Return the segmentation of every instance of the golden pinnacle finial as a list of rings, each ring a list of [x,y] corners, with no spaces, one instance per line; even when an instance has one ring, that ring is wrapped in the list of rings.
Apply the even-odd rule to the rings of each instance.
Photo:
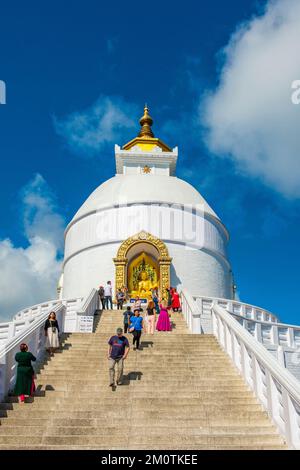
[[[141,128],[140,132],[138,135],[138,137],[146,137],[153,138],[154,136],[153,132],[151,128],[152,124],[153,124],[153,120],[149,114],[147,104],[145,104],[144,110],[144,114],[141,118],[139,122],[140,122]]]

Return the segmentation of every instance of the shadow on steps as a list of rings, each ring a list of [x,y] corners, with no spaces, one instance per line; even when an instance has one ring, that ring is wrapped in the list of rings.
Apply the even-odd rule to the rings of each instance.
[[[142,378],[143,373],[140,371],[132,371],[128,373],[123,375],[123,385],[130,385],[130,382],[133,381],[139,380],[139,382]]]

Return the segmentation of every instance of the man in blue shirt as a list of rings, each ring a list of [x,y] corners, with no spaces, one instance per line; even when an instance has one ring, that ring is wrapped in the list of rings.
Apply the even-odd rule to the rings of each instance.
[[[115,387],[115,367],[117,363],[117,385],[122,385],[122,381],[124,364],[124,360],[127,358],[130,348],[128,340],[123,334],[122,328],[117,328],[117,335],[112,336],[108,342],[109,346],[108,352],[110,385],[111,387]]]
[[[135,308],[137,309],[134,309],[134,317],[133,315],[130,319],[129,333],[130,331],[133,335],[133,348],[134,350],[139,349],[140,343],[141,333],[142,335],[142,330],[144,326],[143,318],[140,316],[140,312],[139,308]],[[136,348],[135,346],[136,343]]]

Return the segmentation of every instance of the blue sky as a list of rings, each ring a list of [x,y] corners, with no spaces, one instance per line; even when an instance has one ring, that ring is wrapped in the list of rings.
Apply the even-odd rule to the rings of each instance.
[[[136,135],[138,128],[137,120],[146,101],[154,119],[153,131],[171,146],[179,145],[178,176],[190,182],[202,193],[231,232],[229,254],[241,299],[278,313],[285,322],[299,323],[299,308],[294,300],[299,290],[300,180],[298,168],[300,107],[291,104],[289,97],[292,80],[300,79],[299,44],[294,41],[294,22],[300,20],[299,3],[294,0],[261,1],[243,0],[223,0],[175,2],[102,2],[96,1],[54,2],[7,2],[1,5],[0,45],[1,49],[0,77],[7,85],[7,104],[0,107],[1,202],[0,247],[0,317],[6,318],[25,303],[41,301],[53,288],[61,257],[63,228],[93,189],[114,174],[114,143],[122,144]]]

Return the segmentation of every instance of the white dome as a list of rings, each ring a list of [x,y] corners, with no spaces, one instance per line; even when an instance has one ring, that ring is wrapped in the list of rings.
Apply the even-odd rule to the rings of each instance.
[[[157,203],[197,205],[203,205],[204,212],[211,215],[216,218],[220,219],[196,189],[188,183],[176,177],[160,175],[142,175],[117,175],[104,182],[91,194],[74,216],[73,221],[95,211],[114,205],[140,203]]]

